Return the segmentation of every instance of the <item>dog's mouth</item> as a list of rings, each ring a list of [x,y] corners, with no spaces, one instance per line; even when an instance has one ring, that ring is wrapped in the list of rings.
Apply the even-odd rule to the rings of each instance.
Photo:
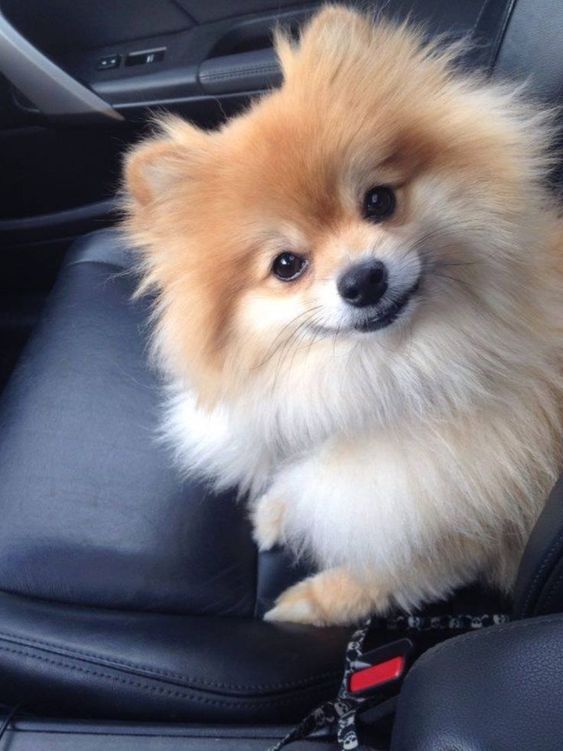
[[[345,335],[353,332],[370,333],[387,328],[400,318],[405,311],[409,303],[419,290],[421,283],[421,277],[414,284],[397,298],[369,312],[361,314],[357,313],[355,319],[343,326],[331,326],[315,323],[306,327],[316,336],[326,336]]]
[[[371,332],[383,329],[391,325],[402,315],[411,299],[418,291],[420,284],[420,279],[417,282],[399,297],[392,301],[376,312],[353,323],[353,329],[362,332]]]
[[[377,331],[386,328],[396,321],[402,314],[405,310],[411,299],[417,292],[420,285],[420,279],[414,285],[395,300],[391,301],[384,307],[368,317],[364,317],[354,323],[353,328],[357,331]]]

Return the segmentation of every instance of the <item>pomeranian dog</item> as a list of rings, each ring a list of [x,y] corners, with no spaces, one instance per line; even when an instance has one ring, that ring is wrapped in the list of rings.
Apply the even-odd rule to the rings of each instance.
[[[131,151],[126,162],[127,231],[140,251],[141,291],[155,290],[155,353],[170,383],[165,430],[185,471],[198,471],[220,486],[237,485],[249,498],[256,542],[262,551],[280,543],[313,561],[317,573],[285,591],[265,618],[323,625],[352,623],[395,606],[411,610],[480,577],[509,593],[526,540],[559,471],[562,442],[562,222],[544,180],[551,167],[552,116],[525,102],[518,90],[460,70],[458,49],[430,42],[408,25],[374,20],[343,7],[329,6],[317,14],[296,41],[278,32],[276,43],[284,83],[215,132],[205,132],[179,119],[163,119],[159,131]]]

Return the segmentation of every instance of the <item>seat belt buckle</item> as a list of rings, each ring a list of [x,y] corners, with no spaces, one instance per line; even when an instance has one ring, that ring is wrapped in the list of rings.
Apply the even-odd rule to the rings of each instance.
[[[347,690],[350,696],[357,697],[366,697],[379,692],[383,687],[387,688],[401,681],[410,665],[412,654],[414,650],[414,644],[408,639],[402,639],[361,654],[351,665],[352,669],[348,677]]]

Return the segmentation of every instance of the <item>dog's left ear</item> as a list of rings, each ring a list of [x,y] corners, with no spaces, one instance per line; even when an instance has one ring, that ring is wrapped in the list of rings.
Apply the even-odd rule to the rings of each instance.
[[[289,79],[298,50],[297,42],[292,38],[291,33],[281,27],[277,27],[274,32],[274,47],[279,64],[285,81]]]
[[[139,209],[147,206],[167,193],[178,181],[189,178],[190,168],[208,149],[210,137],[207,133],[176,117],[168,117],[157,122],[159,133],[136,146],[130,151],[125,160],[125,188]]]

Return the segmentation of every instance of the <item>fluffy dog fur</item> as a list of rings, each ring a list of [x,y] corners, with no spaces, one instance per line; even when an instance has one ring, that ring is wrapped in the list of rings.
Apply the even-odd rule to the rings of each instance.
[[[295,43],[278,34],[277,49],[285,78],[281,89],[268,94],[216,132],[205,133],[178,119],[163,119],[159,133],[131,151],[125,168],[129,194],[127,230],[142,253],[142,290],[156,290],[155,352],[171,383],[165,430],[185,471],[200,471],[220,486],[236,484],[250,495],[256,540],[263,550],[279,542],[311,557],[320,572],[283,593],[266,618],[323,624],[348,623],[396,604],[410,610],[480,576],[509,592],[527,536],[557,475],[561,457],[562,225],[544,182],[549,169],[550,119],[511,89],[459,71],[454,49],[424,42],[418,31],[332,6],[320,11]],[[336,279],[352,262],[374,256],[388,264],[390,302],[419,280],[418,289],[395,322],[380,331],[362,334],[353,328],[356,312],[337,295]],[[360,213],[364,194],[373,185],[392,185],[398,197],[396,214],[380,224],[367,223]],[[297,281],[285,283],[272,276],[272,260],[284,250],[305,255],[310,266]]]

